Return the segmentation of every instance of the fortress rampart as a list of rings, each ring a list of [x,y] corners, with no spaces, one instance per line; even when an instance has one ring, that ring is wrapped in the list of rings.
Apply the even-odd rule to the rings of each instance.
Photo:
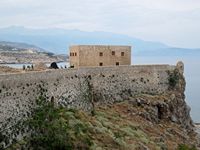
[[[50,100],[52,100],[58,104],[67,107],[71,107],[85,110],[89,110],[93,107],[90,100],[89,91],[92,89],[94,100],[97,104],[111,104],[115,102],[126,100],[130,97],[139,94],[162,94],[169,91],[169,71],[173,71],[177,67],[182,74],[183,70],[183,67],[180,63],[176,66],[164,65],[149,65],[104,67],[90,68],[76,69],[56,70],[52,70],[41,72],[34,72],[19,74],[10,74],[0,75],[0,129],[3,134],[12,136],[12,139],[19,139],[21,135],[18,133],[12,134],[15,132],[8,129],[18,123],[22,119],[26,118],[31,114],[31,110],[35,107],[35,101],[39,96],[43,96]]]

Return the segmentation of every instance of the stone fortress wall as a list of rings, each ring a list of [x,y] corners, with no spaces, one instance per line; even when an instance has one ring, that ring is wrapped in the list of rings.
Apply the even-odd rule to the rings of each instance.
[[[35,100],[40,96],[44,96],[49,100],[53,100],[57,103],[63,106],[76,108],[85,110],[89,110],[93,107],[88,93],[92,91],[95,102],[100,105],[103,104],[111,104],[115,102],[126,100],[130,97],[139,94],[161,94],[167,92],[169,89],[168,78],[169,76],[168,71],[172,71],[181,65],[174,66],[166,65],[139,65],[137,66],[121,66],[88,68],[76,69],[54,70],[39,72],[34,72],[19,74],[10,74],[0,75],[0,132],[8,135],[13,131],[8,130],[14,125],[17,124],[20,120],[30,116],[32,108],[35,108]],[[20,137],[19,133],[9,135],[14,138],[19,139]],[[183,66],[181,66],[180,72],[183,72]]]

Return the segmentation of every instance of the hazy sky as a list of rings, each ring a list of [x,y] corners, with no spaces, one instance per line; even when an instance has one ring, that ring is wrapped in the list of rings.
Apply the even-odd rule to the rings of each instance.
[[[5,27],[15,25],[38,28],[47,28],[54,27],[70,29],[77,29],[87,31],[107,31],[117,33],[122,33],[146,40],[159,41],[174,46],[195,48],[196,47],[200,47],[200,0],[0,0],[0,27]]]

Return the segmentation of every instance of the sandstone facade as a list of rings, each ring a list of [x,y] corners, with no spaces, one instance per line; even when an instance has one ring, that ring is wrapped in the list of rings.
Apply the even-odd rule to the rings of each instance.
[[[131,63],[131,47],[129,46],[114,46],[86,45],[78,45],[76,46],[71,46],[70,49],[70,66],[76,68],[98,66],[113,66],[130,65]]]

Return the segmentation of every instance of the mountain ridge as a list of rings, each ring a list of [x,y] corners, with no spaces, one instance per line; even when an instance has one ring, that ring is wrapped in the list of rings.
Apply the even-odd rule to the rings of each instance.
[[[47,52],[47,51],[41,48],[34,45],[29,44],[25,43],[17,42],[1,41],[0,42],[0,46],[8,46],[13,47],[17,49],[28,49],[39,52]]]
[[[166,55],[173,55],[173,51],[176,51],[175,55],[200,55],[200,50],[198,47],[197,49],[179,48],[169,46],[160,42],[147,41],[136,38],[126,35],[113,33],[109,32],[95,31],[91,32],[76,30],[71,30],[54,28],[42,29],[36,29],[14,26],[4,28],[0,28],[0,40],[3,41],[19,42],[23,42],[39,46],[43,49],[50,51],[57,54],[64,54],[68,53],[69,49],[68,49],[70,45],[80,45],[84,44],[101,45],[129,45],[133,47],[133,51],[134,55],[146,55],[151,56],[151,55],[155,56]]]

